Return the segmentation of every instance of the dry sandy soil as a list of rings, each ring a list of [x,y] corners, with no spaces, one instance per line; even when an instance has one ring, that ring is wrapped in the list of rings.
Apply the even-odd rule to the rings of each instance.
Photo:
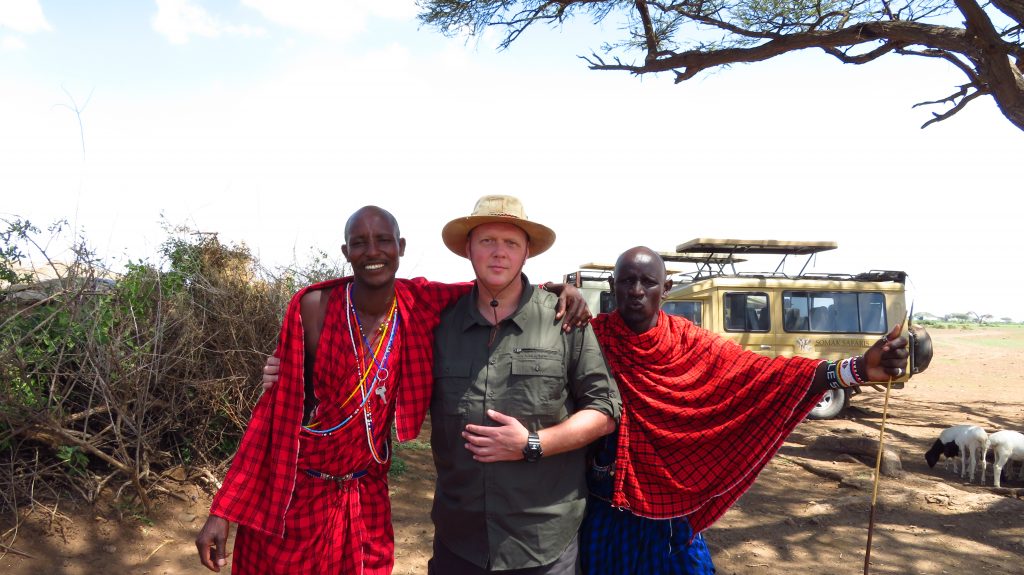
[[[973,422],[989,429],[1024,429],[1024,377],[1020,359],[1024,346],[1024,329],[989,329],[975,330],[931,330],[937,355],[929,370],[892,395],[884,440],[901,454],[903,478],[882,478],[878,499],[870,573],[903,574],[1024,574],[1024,501],[1019,496],[1024,481],[1003,482],[1010,491],[996,494],[991,487],[991,465],[984,486],[966,483],[941,464],[929,470],[922,456],[944,427],[961,422]],[[843,454],[828,445],[857,443],[854,438],[878,439],[884,394],[869,391],[856,397],[842,420],[803,423],[761,475],[755,485],[707,534],[720,574],[862,574],[874,457]],[[190,484],[176,488],[180,498],[166,497],[148,518],[108,505],[74,506],[69,500],[25,511],[16,533],[9,517],[0,522],[0,543],[21,553],[0,550],[0,573],[11,575],[69,574],[137,574],[172,575],[207,572],[198,564],[193,539],[205,517],[210,494]],[[432,535],[429,513],[433,478],[429,451],[422,442],[398,450],[406,471],[392,482],[398,575],[424,573]]]

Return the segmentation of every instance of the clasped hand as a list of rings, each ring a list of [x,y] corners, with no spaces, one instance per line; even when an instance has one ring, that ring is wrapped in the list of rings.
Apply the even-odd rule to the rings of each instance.
[[[502,461],[513,461],[523,459],[523,449],[526,445],[529,432],[519,421],[512,417],[494,410],[488,409],[487,416],[500,425],[488,426],[468,424],[462,433],[462,437],[466,440],[465,448],[469,450],[473,455],[474,460],[486,463]]]

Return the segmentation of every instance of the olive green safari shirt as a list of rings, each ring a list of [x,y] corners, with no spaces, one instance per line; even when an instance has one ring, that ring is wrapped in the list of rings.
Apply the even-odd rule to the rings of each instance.
[[[474,461],[461,434],[467,424],[498,425],[485,415],[488,408],[516,418],[531,432],[555,425],[582,409],[593,409],[617,419],[621,408],[619,393],[591,328],[564,334],[555,318],[556,295],[533,288],[523,275],[524,292],[516,313],[499,323],[492,347],[487,346],[493,328],[476,307],[477,288],[443,313],[435,333],[434,388],[430,409],[432,426],[431,438],[437,478],[432,514],[436,538],[456,555],[485,569],[504,570],[542,566],[554,562],[574,537],[583,518],[586,496],[584,449],[543,457],[537,462],[518,461],[485,463]]]

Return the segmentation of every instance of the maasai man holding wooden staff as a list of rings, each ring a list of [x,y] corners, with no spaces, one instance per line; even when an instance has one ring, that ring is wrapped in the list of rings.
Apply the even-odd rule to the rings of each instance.
[[[700,535],[746,491],[789,434],[831,386],[849,387],[870,381],[884,381],[905,373],[909,343],[898,325],[863,354],[837,363],[803,358],[770,358],[745,350],[734,343],[660,310],[663,297],[672,285],[660,255],[646,247],[628,249],[618,259],[610,282],[616,297],[617,311],[596,317],[592,324],[619,388],[623,406],[618,432],[601,439],[588,471],[590,496],[580,536],[580,557],[585,575],[703,575],[715,572],[708,548]]]
[[[280,358],[279,382],[258,401],[224,484],[213,500],[210,515],[195,542],[203,565],[216,572],[225,564],[229,522],[238,522],[232,565],[233,574],[388,575],[394,565],[394,545],[387,480],[392,422],[401,441],[416,438],[429,405],[432,382],[433,332],[442,310],[471,289],[471,284],[445,285],[420,278],[407,280],[394,277],[406,245],[394,216],[379,207],[369,206],[357,210],[346,223],[343,250],[354,275],[317,284],[299,291],[288,306],[275,355]],[[576,290],[564,290],[561,309],[570,309],[567,325],[589,315]]]

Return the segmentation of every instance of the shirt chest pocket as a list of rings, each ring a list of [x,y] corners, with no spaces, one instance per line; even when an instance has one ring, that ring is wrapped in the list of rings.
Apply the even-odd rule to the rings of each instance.
[[[508,392],[508,399],[516,415],[544,415],[557,416],[564,408],[567,394],[565,369],[560,353],[543,350],[535,352],[524,352],[515,354],[511,363],[511,377]]]
[[[439,402],[443,414],[447,416],[458,415],[465,415],[469,409],[467,395],[470,389],[472,380],[472,363],[467,361],[455,361],[443,363],[437,362],[434,369],[434,379],[433,402]]]

